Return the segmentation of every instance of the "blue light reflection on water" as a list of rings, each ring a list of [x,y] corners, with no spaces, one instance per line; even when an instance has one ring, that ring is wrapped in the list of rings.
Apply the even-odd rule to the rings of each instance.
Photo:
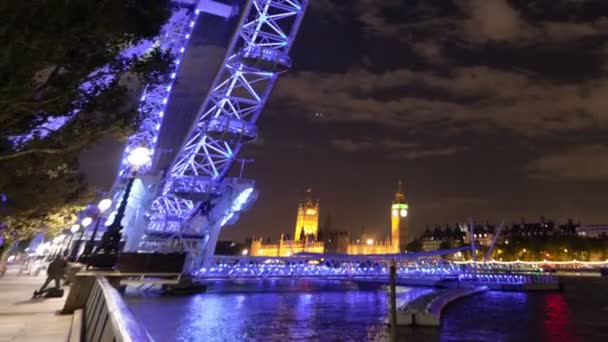
[[[388,295],[387,286],[346,284],[339,282],[300,280],[300,281],[224,284],[213,288],[207,293],[189,297],[169,297],[145,296],[128,293],[126,299],[137,320],[144,324],[156,340],[163,341],[362,341],[386,340],[387,330],[384,321],[387,316]],[[400,301],[409,301],[433,290],[426,288],[400,288],[398,295]]]
[[[310,281],[268,281],[255,284],[247,283],[225,284],[212,288],[208,293],[189,297],[170,297],[127,295],[126,299],[135,316],[158,341],[384,341],[388,337],[384,320],[387,316],[388,295],[386,286]],[[608,290],[608,279],[565,279],[566,290],[561,292],[516,293],[508,292],[488,292],[454,301],[443,311],[441,328],[400,328],[400,341],[569,341],[608,341]],[[398,295],[398,301],[408,301],[432,290],[423,288],[403,288]]]

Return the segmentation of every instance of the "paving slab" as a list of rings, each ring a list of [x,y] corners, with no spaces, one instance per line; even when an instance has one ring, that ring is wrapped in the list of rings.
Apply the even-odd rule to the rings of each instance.
[[[9,269],[4,277],[0,279],[0,342],[11,342],[16,341],[39,342],[46,341],[50,342],[59,341],[65,342],[68,338],[72,316],[58,314],[63,307],[69,288],[65,288],[64,298],[46,298],[32,299],[32,293],[43,284],[46,276],[32,276],[28,275],[18,276],[15,270]]]

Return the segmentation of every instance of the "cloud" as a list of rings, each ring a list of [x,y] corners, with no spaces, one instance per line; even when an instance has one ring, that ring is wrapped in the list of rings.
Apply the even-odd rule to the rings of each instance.
[[[544,156],[530,162],[527,166],[527,170],[532,178],[554,180],[593,181],[608,181],[608,175],[608,146],[606,145],[588,145],[574,148],[556,153]]]
[[[445,62],[441,45],[433,41],[422,41],[414,43],[412,47],[415,53],[427,61],[437,63],[441,63]]]
[[[415,127],[419,125],[441,125],[464,131],[479,131],[486,132],[490,129],[500,129],[530,136],[540,136],[572,131],[580,131],[591,128],[607,129],[608,123],[608,80],[604,78],[574,83],[557,82],[545,80],[527,72],[508,71],[482,66],[456,67],[447,73],[398,69],[383,73],[377,73],[366,70],[352,70],[348,72],[331,74],[308,72],[288,76],[281,81],[274,93],[274,100],[311,111],[322,111],[325,116],[324,122],[354,122],[393,127]]]
[[[329,142],[331,146],[339,150],[347,152],[352,152],[371,151],[384,153],[387,158],[401,160],[411,160],[435,157],[447,156],[463,152],[468,151],[469,147],[460,146],[433,148],[426,148],[421,146],[415,142],[402,141],[389,139],[380,139],[364,138],[359,140],[347,139],[335,139]]]
[[[519,37],[526,35],[529,29],[526,23],[522,19],[518,11],[513,8],[506,0],[467,0],[458,2],[462,10],[466,13],[468,18],[462,22],[464,32],[469,40],[478,42],[493,41],[510,41]]]
[[[506,43],[518,46],[525,46],[540,43],[560,42],[579,39],[584,37],[608,35],[608,17],[601,17],[594,21],[576,21],[576,15],[581,12],[580,6],[570,6],[571,19],[562,21],[552,20],[543,20],[531,21],[526,19],[522,12],[526,7],[516,8],[508,0],[453,0],[460,12],[442,11],[437,8],[450,6],[451,2],[435,3],[431,4],[423,2],[417,6],[404,7],[403,2],[395,0],[379,2],[374,0],[353,0],[353,8],[364,32],[372,37],[392,38],[403,43],[411,43],[414,51],[424,57],[430,52],[434,54],[439,51],[430,45],[420,46],[419,37],[425,37],[425,45],[432,41],[438,46],[444,41],[459,41],[475,45],[490,42]],[[387,20],[386,12],[398,13],[403,12],[405,7],[409,11],[415,11],[417,15],[408,15],[402,20]],[[544,11],[565,6],[556,1],[543,7]]]
[[[443,157],[461,153],[465,152],[469,150],[469,148],[465,146],[461,146],[457,147],[452,147],[432,149],[424,149],[408,151],[402,151],[398,154],[391,157],[394,159],[399,159],[414,160],[432,157]]]
[[[330,141],[330,145],[339,150],[350,152],[355,152],[359,151],[372,149],[375,145],[370,141],[359,141],[357,142],[351,139],[335,139]]]

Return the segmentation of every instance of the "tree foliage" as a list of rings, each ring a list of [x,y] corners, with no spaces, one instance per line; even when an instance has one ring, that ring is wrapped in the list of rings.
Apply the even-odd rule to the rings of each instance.
[[[110,135],[125,137],[138,122],[137,103],[144,84],[162,82],[171,66],[172,54],[151,48],[144,54],[124,55],[125,48],[138,45],[157,36],[170,14],[169,0],[36,0],[22,1],[0,0],[0,123],[0,194],[6,195],[6,201],[0,204],[0,219],[4,224],[4,231],[12,230],[12,235],[35,231],[42,226],[53,227],[56,222],[68,222],[57,217],[66,217],[87,200],[89,193],[83,176],[79,170],[78,157],[82,151],[100,139]],[[48,119],[73,115],[65,125],[43,137],[39,132],[33,139],[21,145],[14,145],[9,137],[26,135]]]

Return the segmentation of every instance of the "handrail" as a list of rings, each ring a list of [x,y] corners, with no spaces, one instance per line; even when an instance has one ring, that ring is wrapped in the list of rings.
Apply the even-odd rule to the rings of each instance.
[[[103,319],[110,321],[112,331],[107,333],[105,324],[100,328],[104,331],[98,331],[99,335],[99,340],[105,341],[106,336],[111,337],[110,341],[125,342],[153,342],[152,338],[148,333],[134,318],[119,293],[109,282],[104,276],[97,276],[95,284],[89,296],[88,305],[85,309],[86,316],[86,310],[92,310],[97,313],[90,313],[89,316],[94,315],[98,317],[102,315],[107,316]],[[85,330],[92,329],[93,333],[97,336],[97,327],[88,325],[94,323],[92,319],[86,319]],[[96,318],[95,322],[102,321]],[[100,291],[102,295],[97,295]],[[90,336],[86,332],[85,336]],[[95,290],[96,286],[99,290]]]

